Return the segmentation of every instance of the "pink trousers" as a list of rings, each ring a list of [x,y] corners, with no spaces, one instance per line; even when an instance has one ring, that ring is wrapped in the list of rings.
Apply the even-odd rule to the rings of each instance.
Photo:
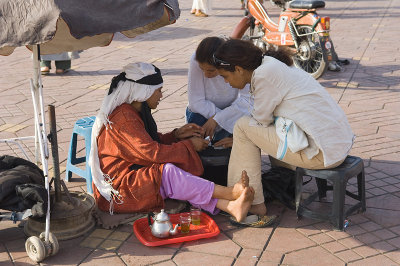
[[[169,198],[173,199],[190,201],[188,202],[192,205],[198,207],[212,214],[216,214],[220,211],[216,207],[218,199],[212,198],[215,184],[214,183],[199,177],[193,175],[181,169],[170,163],[168,163],[163,166],[162,180],[160,188],[160,193],[163,199]]]

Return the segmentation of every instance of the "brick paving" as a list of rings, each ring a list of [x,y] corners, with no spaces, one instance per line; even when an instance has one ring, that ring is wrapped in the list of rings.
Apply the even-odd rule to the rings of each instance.
[[[350,216],[350,224],[345,232],[337,231],[328,223],[305,219],[297,220],[295,212],[275,203],[268,206],[270,213],[280,214],[280,221],[272,228],[238,228],[229,224],[227,217],[219,215],[214,217],[222,232],[215,238],[159,247],[145,247],[136,239],[130,223],[108,231],[97,227],[94,231],[75,239],[60,242],[60,250],[58,254],[45,260],[41,265],[101,265],[105,264],[122,265],[145,265],[150,264],[167,265],[400,265],[400,53],[399,0],[370,1],[366,0],[326,0],[326,8],[318,13],[331,16],[332,31],[331,35],[340,58],[348,58],[351,62],[341,73],[328,72],[319,80],[345,111],[357,138],[350,154],[363,158],[365,164],[366,178],[367,212]],[[130,39],[117,34],[110,46],[90,49],[81,53],[81,58],[72,62],[73,70],[62,76],[52,74],[43,77],[45,103],[56,105],[59,151],[61,170],[65,171],[69,140],[74,122],[82,117],[96,114],[106,89],[112,77],[127,63],[138,61],[152,62],[161,69],[165,80],[164,97],[155,115],[160,131],[167,131],[184,123],[184,112],[187,101],[187,79],[188,61],[200,40],[207,36],[228,35],[243,13],[239,8],[240,2],[225,0],[214,1],[214,11],[209,18],[198,18],[189,14],[191,0],[181,0],[180,4],[182,12],[180,19],[173,25]],[[32,101],[30,95],[28,79],[32,76],[30,53],[26,48],[19,48],[9,57],[0,57],[0,138],[10,138],[33,135],[34,130]],[[19,265],[32,264],[24,249],[25,236],[21,227],[8,221],[1,221],[0,226],[0,265]],[[23,155],[15,145],[0,143],[0,154]],[[85,192],[86,186],[82,179],[76,178],[67,184],[71,190]],[[26,140],[22,144],[30,157],[34,158],[34,141]],[[275,16],[279,11],[272,7],[271,14]]]

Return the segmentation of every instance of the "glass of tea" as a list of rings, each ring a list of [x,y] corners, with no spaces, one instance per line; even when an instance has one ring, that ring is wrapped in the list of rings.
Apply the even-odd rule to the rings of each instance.
[[[193,206],[192,205],[190,209],[191,219],[191,223],[194,225],[200,225],[201,221],[201,209]]]
[[[191,214],[187,212],[188,213],[181,213],[180,216],[180,227],[181,233],[189,233],[190,229],[191,218]]]

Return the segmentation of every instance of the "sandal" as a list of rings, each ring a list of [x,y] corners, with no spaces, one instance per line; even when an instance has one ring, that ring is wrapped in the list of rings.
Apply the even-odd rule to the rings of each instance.
[[[195,14],[196,17],[208,17],[208,15],[204,13],[200,10],[197,10]]]
[[[231,217],[230,220],[231,224],[241,227],[247,227],[262,228],[267,227],[275,223],[277,219],[276,215],[267,216],[267,215],[260,217],[257,215],[249,215],[241,222],[236,221],[235,217]]]
[[[221,211],[217,214],[224,216],[229,217],[231,217],[231,214],[228,213],[224,211],[220,210]]]
[[[190,14],[195,14],[197,10],[196,9],[192,9],[190,12]]]

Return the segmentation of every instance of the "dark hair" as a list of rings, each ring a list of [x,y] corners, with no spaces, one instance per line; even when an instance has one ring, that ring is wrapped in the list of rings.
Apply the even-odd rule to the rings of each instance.
[[[207,37],[201,41],[196,50],[195,57],[196,61],[200,63],[207,63],[211,65],[214,65],[213,55],[220,45],[221,46],[225,41],[225,40],[221,38],[217,37]]]
[[[284,46],[279,46],[278,49],[274,49],[272,46],[272,49],[267,49],[265,53],[264,52],[264,56],[269,56],[273,57],[278,60],[284,63],[289,66],[291,66],[293,65],[293,61],[292,57],[294,53],[288,48]]]
[[[272,47],[272,49],[268,49],[265,53],[258,47],[254,45],[251,41],[240,40],[236,39],[232,39],[227,41],[218,48],[214,55],[214,64],[217,68],[221,68],[232,72],[235,70],[234,66],[239,66],[247,70],[254,70],[260,66],[264,55],[270,56],[275,58],[289,66],[293,65],[292,56],[289,50],[283,47],[276,50]]]

